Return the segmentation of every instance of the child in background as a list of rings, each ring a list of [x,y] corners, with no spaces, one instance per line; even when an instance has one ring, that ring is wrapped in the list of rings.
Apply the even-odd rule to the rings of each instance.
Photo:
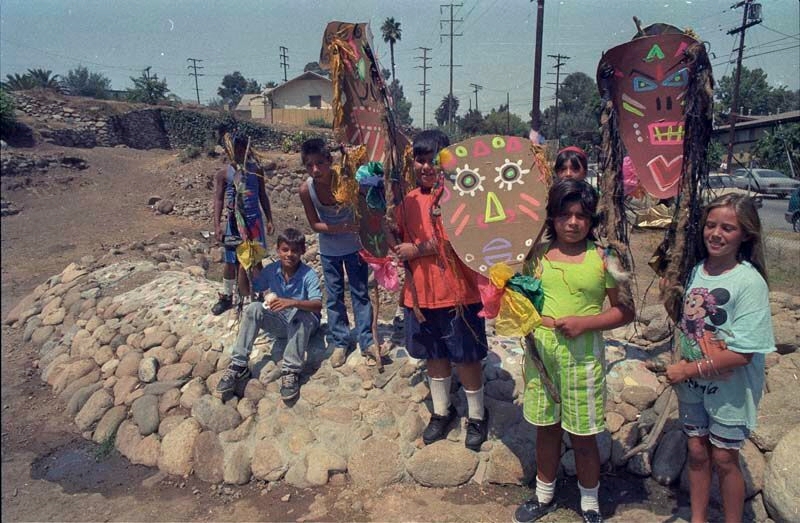
[[[423,323],[413,313],[414,297],[407,278],[401,298],[405,307],[405,327],[406,349],[412,357],[425,360],[430,383],[433,412],[429,423],[423,433],[423,440],[426,445],[446,437],[450,424],[456,417],[456,410],[450,403],[451,363],[455,364],[466,395],[468,412],[465,446],[477,452],[488,436],[488,413],[484,407],[483,376],[481,362],[488,354],[484,320],[477,316],[482,308],[476,274],[462,263],[444,237],[440,214],[435,212],[435,203],[441,187],[437,185],[442,173],[434,160],[441,149],[449,145],[449,139],[440,131],[423,131],[413,141],[414,166],[418,187],[410,191],[396,210],[401,242],[392,249],[401,261],[408,262],[416,292],[417,304],[425,318]],[[445,259],[440,259],[439,252],[445,252]],[[441,250],[438,241],[444,242]]]
[[[560,150],[556,158],[554,169],[557,179],[573,179],[581,181],[586,179],[588,171],[588,163],[586,153],[580,148],[576,146],[569,146]]]
[[[226,168],[219,170],[214,178],[213,221],[215,238],[224,248],[223,291],[212,308],[212,314],[219,315],[233,307],[233,293],[238,284],[240,296],[251,297],[250,283],[243,267],[238,264],[235,245],[225,245],[225,237],[240,236],[236,220],[237,185],[242,185],[238,190],[243,191],[242,212],[250,238],[242,238],[256,241],[266,249],[266,234],[272,235],[274,230],[271,206],[264,182],[255,163],[246,158],[249,137],[237,133],[232,139],[234,157]],[[255,280],[261,268],[260,260],[253,268]],[[224,231],[221,223],[223,207],[227,212]],[[242,169],[241,174],[236,171]]]
[[[351,209],[336,202],[332,189],[332,156],[323,139],[316,138],[305,141],[301,147],[301,159],[309,175],[309,179],[300,186],[300,195],[310,227],[318,234],[320,255],[326,293],[326,301],[329,341],[335,348],[331,356],[331,366],[338,367],[345,363],[350,344],[350,331],[344,295],[345,274],[346,272],[355,319],[357,342],[368,366],[378,363],[372,357],[378,351],[370,350],[374,342],[371,329],[373,311],[368,292],[368,265],[359,255],[361,244],[358,234],[359,226]]]
[[[678,394],[680,414],[688,440],[688,465],[692,522],[706,522],[713,465],[718,472],[725,522],[742,521],[745,485],[739,462],[739,451],[756,425],[757,409],[764,384],[765,354],[775,350],[760,219],[753,201],[744,195],[727,194],[716,199],[707,206],[702,223],[703,259],[694,269],[686,292],[682,319],[679,325],[679,339],[683,360],[667,367],[667,376]]]
[[[259,331],[263,330],[279,338],[287,338],[287,343],[284,351],[280,392],[282,399],[287,402],[295,399],[299,393],[299,377],[303,367],[309,339],[319,326],[322,301],[318,277],[315,271],[301,261],[301,257],[305,252],[305,236],[297,229],[287,228],[278,236],[276,249],[279,260],[266,266],[254,281],[253,286],[257,292],[270,291],[263,302],[252,302],[245,310],[237,338],[232,350],[233,354],[231,362],[219,382],[216,391],[220,395],[233,391],[238,383],[251,377],[248,360]]]
[[[536,494],[518,508],[514,516],[515,523],[533,522],[558,507],[554,497],[556,476],[561,456],[562,430],[569,432],[574,450],[583,521],[591,523],[602,521],[598,499],[600,459],[595,435],[604,430],[605,375],[603,331],[624,325],[633,319],[635,313],[620,304],[616,283],[606,266],[610,260],[595,243],[592,231],[597,223],[597,193],[587,182],[571,179],[556,181],[549,191],[545,227],[551,241],[535,248],[532,267],[526,267],[526,271],[540,278],[544,295],[541,326],[534,331],[535,345],[551,379],[560,392],[561,404],[555,403],[546,391],[534,366],[526,357],[524,364],[525,389],[523,407],[524,418],[537,427],[536,452]],[[602,310],[607,297],[610,307]]]

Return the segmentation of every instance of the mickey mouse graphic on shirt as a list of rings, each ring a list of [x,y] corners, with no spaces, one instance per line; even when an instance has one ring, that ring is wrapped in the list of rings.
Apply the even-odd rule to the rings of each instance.
[[[686,338],[683,348],[684,357],[690,360],[696,360],[711,357],[721,350],[727,350],[724,342],[715,337],[718,327],[727,321],[727,313],[721,306],[730,301],[730,292],[723,288],[710,289],[699,287],[690,290],[684,301],[683,314],[680,323],[680,329]]]

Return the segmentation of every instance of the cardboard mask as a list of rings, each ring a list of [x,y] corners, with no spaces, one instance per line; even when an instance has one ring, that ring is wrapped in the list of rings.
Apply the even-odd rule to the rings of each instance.
[[[324,33],[320,61],[320,66],[331,71],[333,86],[334,135],[337,141],[349,145],[365,145],[367,162],[382,162],[385,172],[391,173],[393,164],[397,163],[394,152],[401,151],[408,143],[408,139],[393,127],[389,117],[389,96],[384,80],[380,73],[381,69],[373,52],[371,32],[367,23],[351,23],[334,21],[328,24]],[[365,191],[361,191],[358,201],[360,221],[360,235],[363,247],[376,257],[385,257],[388,252],[388,243],[382,233],[382,222],[386,211],[367,204]]]
[[[538,165],[533,147],[529,140],[511,136],[483,135],[455,144],[441,151],[439,155],[439,162],[444,171],[443,194],[440,200],[442,222],[449,240],[459,257],[468,267],[485,276],[494,263],[503,262],[511,266],[521,265],[542,230],[546,216],[545,210],[547,189],[546,179]]]
[[[683,165],[684,115],[685,100],[689,78],[693,73],[693,66],[685,58],[683,50],[699,41],[674,27],[658,24],[644,30],[645,34],[654,26],[665,33],[648,36],[639,36],[606,52],[600,62],[597,74],[598,87],[602,90],[607,89],[619,120],[619,133],[641,183],[647,192],[657,198],[667,198],[677,195]]]

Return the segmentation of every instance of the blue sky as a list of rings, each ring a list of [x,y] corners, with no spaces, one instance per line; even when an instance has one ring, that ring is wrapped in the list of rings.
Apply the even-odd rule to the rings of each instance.
[[[279,46],[288,47],[289,78],[300,74],[307,62],[318,61],[323,31],[329,21],[371,22],[375,49],[382,67],[390,68],[389,47],[381,40],[380,27],[387,16],[401,22],[402,38],[395,46],[396,68],[417,125],[421,123],[422,96],[418,93],[422,79],[420,46],[430,48],[427,75],[430,91],[427,98],[428,122],[449,88],[449,38],[439,36],[449,31],[449,8],[442,8],[443,3],[426,0],[227,0],[0,0],[0,76],[41,67],[62,75],[80,64],[109,77],[115,90],[131,86],[130,76],[139,76],[145,67],[166,80],[172,92],[187,100],[195,99],[194,80],[189,74],[187,58],[201,58],[200,97],[203,103],[215,96],[223,76],[236,70],[261,82],[283,80]],[[709,44],[716,78],[732,74],[738,38],[725,33],[741,23],[742,10],[730,8],[734,0],[546,0],[545,9],[542,107],[553,104],[554,61],[547,54],[561,54],[571,57],[561,70],[562,75],[581,70],[593,77],[602,51],[630,39],[635,31],[631,16],[638,16],[645,25],[659,21],[693,29]],[[464,110],[476,101],[470,83],[484,87],[478,93],[478,107],[484,112],[505,103],[508,92],[512,111],[527,120],[531,105],[536,16],[536,3],[528,0],[462,0],[454,10],[454,58],[454,92]],[[746,30],[745,66],[765,69],[771,84],[800,89],[800,3],[796,0],[763,1],[763,23]]]

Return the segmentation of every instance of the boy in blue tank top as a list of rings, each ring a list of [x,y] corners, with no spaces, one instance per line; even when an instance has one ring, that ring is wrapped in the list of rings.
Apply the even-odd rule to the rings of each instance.
[[[370,350],[374,343],[371,329],[373,313],[368,293],[368,264],[358,255],[361,245],[358,233],[359,227],[352,209],[336,202],[332,190],[332,154],[322,139],[316,138],[305,141],[301,147],[301,159],[310,177],[300,186],[300,196],[310,227],[318,234],[319,248],[326,294],[326,305],[328,325],[328,343],[335,348],[331,356],[331,365],[336,368],[344,364],[351,344],[349,323],[344,299],[345,279],[346,274],[355,318],[356,340],[368,366],[378,363],[371,357],[378,351]]]

